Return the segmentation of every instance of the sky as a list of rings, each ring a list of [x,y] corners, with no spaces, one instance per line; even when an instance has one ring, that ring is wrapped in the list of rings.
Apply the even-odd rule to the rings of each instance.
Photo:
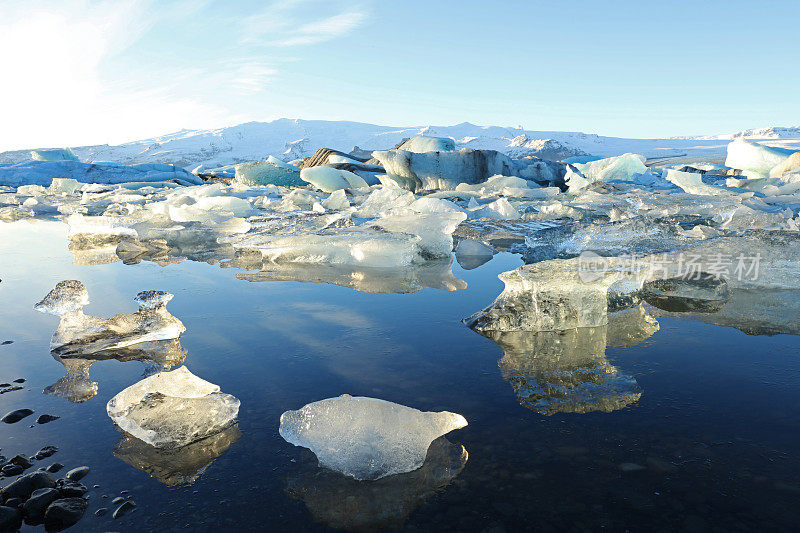
[[[450,125],[466,121],[482,125],[519,126],[531,130],[579,131],[625,137],[656,137],[729,133],[749,128],[800,125],[800,43],[796,36],[800,5],[797,0],[677,0],[668,2],[643,0],[509,0],[505,1],[457,0],[0,0],[0,150],[126,142],[180,130],[229,126],[248,121],[290,118],[357,121],[399,126]]]

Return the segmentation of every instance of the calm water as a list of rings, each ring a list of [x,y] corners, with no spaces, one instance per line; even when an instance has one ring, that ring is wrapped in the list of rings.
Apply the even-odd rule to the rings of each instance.
[[[25,389],[0,395],[0,412],[26,407],[62,418],[31,428],[32,419],[0,427],[2,454],[33,453],[46,444],[60,447],[52,458],[68,466],[89,465],[90,507],[75,531],[216,530],[324,531],[332,523],[364,531],[384,525],[413,531],[622,530],[789,530],[797,526],[800,464],[800,337],[788,335],[752,336],[735,329],[674,316],[658,318],[661,330],[632,348],[606,348],[606,362],[637,382],[642,398],[619,411],[544,415],[521,404],[512,384],[513,364],[499,364],[505,353],[498,344],[469,330],[459,320],[490,303],[503,287],[496,274],[522,264],[518,256],[503,253],[475,270],[464,270],[455,262],[452,273],[469,287],[455,292],[427,289],[411,294],[371,294],[333,285],[279,281],[254,283],[235,278],[239,270],[189,261],[164,267],[148,262],[136,264],[75,265],[67,245],[65,224],[0,223],[0,340],[15,341],[0,347],[0,381],[26,378]],[[148,369],[142,362],[98,361],[88,371],[99,392],[81,404],[41,392],[64,376],[64,366],[50,355],[48,343],[59,319],[32,311],[32,305],[63,279],[79,279],[87,286],[92,302],[84,311],[100,317],[136,310],[132,297],[144,289],[163,289],[176,295],[168,307],[188,328],[181,338],[188,369],[241,400],[239,430],[224,434],[211,453],[200,449],[198,466],[220,453],[192,484],[169,485],[118,458],[121,436],[105,412],[106,402],[119,391],[141,379]],[[450,434],[420,473],[373,484],[349,482],[317,469],[312,455],[283,441],[277,433],[279,414],[312,401],[345,393],[377,397],[425,410],[447,410],[464,414],[470,426]],[[92,514],[123,490],[131,491],[137,511],[117,521]],[[161,456],[138,465],[162,475],[183,458]]]

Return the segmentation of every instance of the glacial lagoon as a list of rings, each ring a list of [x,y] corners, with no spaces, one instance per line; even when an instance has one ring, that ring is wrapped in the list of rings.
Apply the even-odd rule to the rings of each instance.
[[[476,333],[461,320],[489,305],[504,288],[497,275],[523,265],[522,256],[502,251],[481,265],[445,259],[424,272],[393,279],[377,272],[323,271],[289,265],[248,271],[247,257],[180,261],[124,260],[124,252],[104,261],[70,244],[67,225],[46,219],[1,224],[0,343],[4,382],[25,378],[22,388],[0,395],[4,413],[26,407],[35,414],[14,424],[2,424],[2,455],[32,454],[44,446],[57,446],[58,453],[35,464],[87,465],[88,509],[75,530],[96,531],[267,529],[272,531],[381,530],[430,531],[791,529],[797,521],[800,412],[800,340],[790,292],[738,291],[719,309],[660,308],[645,302],[610,317],[607,324],[573,331]],[[277,434],[281,414],[318,400],[346,394],[379,398],[422,410],[461,413],[470,425],[434,440],[421,469],[372,481],[358,481],[320,467],[311,451],[291,445]],[[178,449],[160,450],[117,430],[106,412],[107,400],[159,369],[181,365],[241,401],[236,426]],[[81,280],[91,297],[85,313],[102,317],[137,311],[133,297],[142,290],[160,289],[175,295],[167,308],[187,329],[179,338],[121,351],[108,357],[51,354],[50,341],[59,319],[32,309],[60,280]],[[94,514],[120,496],[136,501],[135,510],[116,520]],[[46,424],[34,423],[41,413],[61,417]]]

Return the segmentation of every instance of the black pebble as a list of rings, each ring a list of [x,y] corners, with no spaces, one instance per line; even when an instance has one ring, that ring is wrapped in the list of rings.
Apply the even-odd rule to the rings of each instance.
[[[12,476],[20,474],[25,470],[22,466],[14,464],[7,464],[0,469],[0,470],[4,475],[8,476]]]
[[[13,507],[18,507],[24,503],[24,499],[17,497],[13,497],[15,498],[9,498],[5,503],[6,506]]]
[[[58,448],[54,446],[49,445],[44,447],[37,452],[37,455],[39,455],[43,457],[49,457],[56,453],[58,450]]]
[[[26,380],[23,378],[19,378],[12,381],[15,383],[20,383],[18,384],[25,383]]]
[[[65,466],[57,462],[49,466],[46,470],[51,473],[55,473],[60,471],[60,470]]]
[[[4,422],[8,424],[14,423],[34,413],[32,409],[22,408],[8,413],[1,418],[0,421]]]
[[[13,343],[15,341],[11,340],[4,340],[0,345],[8,345]]]
[[[95,513],[96,516],[103,516],[107,514],[108,510],[107,508],[99,508]]]
[[[116,509],[112,515],[114,519],[120,518],[129,511],[136,507],[136,504],[132,500],[128,500],[123,503]]]
[[[88,474],[90,470],[88,466],[80,466],[69,471],[66,475],[67,479],[74,481],[78,481],[84,478]]]
[[[61,417],[57,416],[48,414],[41,414],[37,419],[37,423],[40,424],[45,424],[58,419]]]
[[[117,497],[112,500],[112,504],[116,505],[119,504],[123,503],[125,501],[124,498],[120,497]]]

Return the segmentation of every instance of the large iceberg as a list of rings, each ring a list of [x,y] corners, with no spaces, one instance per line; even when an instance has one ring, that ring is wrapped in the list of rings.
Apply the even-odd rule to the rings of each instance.
[[[406,188],[414,191],[420,189],[453,189],[460,183],[479,183],[494,175],[511,175],[516,166],[508,156],[492,150],[481,150],[463,149],[459,151],[445,151],[418,153],[403,150],[373,151],[373,157],[379,161],[389,175],[398,185],[407,184]]]
[[[233,396],[221,392],[219,386],[201,379],[191,373],[184,365],[174,370],[154,374],[125,389],[111,399],[107,405],[107,413],[121,430],[154,447],[168,449],[182,447],[220,432],[236,423],[240,404],[239,400]]]
[[[742,170],[749,177],[769,177],[772,169],[782,163],[792,155],[795,151],[788,149],[768,146],[745,139],[740,137],[731,142],[727,148],[726,167]]]
[[[422,465],[432,442],[446,433],[466,426],[467,422],[462,415],[449,412],[423,412],[416,409],[379,399],[345,395],[311,403],[295,411],[286,411],[281,415],[279,433],[289,443],[307,448],[315,453],[321,465],[358,480],[374,480],[415,470]]]

